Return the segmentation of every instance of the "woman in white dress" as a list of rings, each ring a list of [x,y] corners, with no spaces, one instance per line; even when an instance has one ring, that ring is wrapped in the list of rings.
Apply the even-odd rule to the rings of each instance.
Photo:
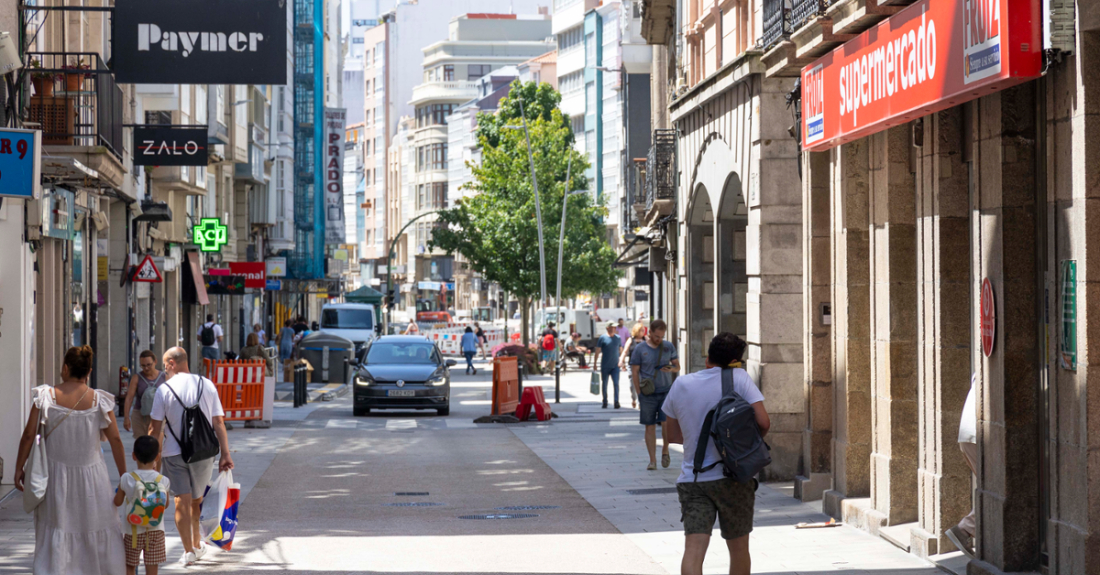
[[[90,389],[86,383],[92,367],[93,352],[89,346],[70,348],[66,354],[61,374],[62,382],[55,386],[44,385],[34,388],[34,403],[20,443],[16,465],[15,486],[22,491],[24,479],[23,469],[36,433],[39,411],[45,409],[45,429],[49,479],[45,499],[35,510],[35,554],[33,569],[34,575],[122,575],[126,572],[121,526],[117,510],[113,503],[112,483],[101,450],[100,431],[106,435],[120,476],[126,472],[124,451],[113,412],[115,402],[113,396],[103,391]]]

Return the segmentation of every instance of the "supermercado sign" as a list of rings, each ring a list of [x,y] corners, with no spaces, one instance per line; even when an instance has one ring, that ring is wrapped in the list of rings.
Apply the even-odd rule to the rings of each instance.
[[[920,0],[804,68],[801,76],[803,148],[810,151],[822,151],[914,119],[1038,77],[1042,68],[1040,0]]]

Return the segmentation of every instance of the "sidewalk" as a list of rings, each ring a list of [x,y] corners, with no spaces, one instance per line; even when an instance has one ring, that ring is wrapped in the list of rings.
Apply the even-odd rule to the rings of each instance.
[[[283,403],[276,403],[274,423],[270,429],[250,429],[237,424],[229,434],[230,448],[237,471],[234,475],[234,480],[240,483],[242,502],[270,465],[279,451],[293,435],[300,422],[316,409],[328,404],[309,404],[301,408],[295,409]],[[16,495],[0,506],[0,574],[26,574],[31,572],[34,548],[34,528],[33,515],[23,513],[21,496]],[[168,562],[162,568],[170,571],[177,569],[175,562],[183,550],[173,521],[174,505],[170,505],[165,523]],[[121,429],[128,469],[136,469],[131,457],[133,440],[131,433]],[[110,456],[109,446],[103,443],[112,484],[117,484],[118,475]]]
[[[672,445],[672,466],[647,472],[643,428],[638,422],[638,411],[629,409],[601,409],[600,397],[589,394],[589,372],[571,372],[562,376],[562,403],[551,406],[560,417],[547,424],[511,427],[513,433],[586,499],[599,512],[670,573],[679,573],[684,539],[675,485],[682,457],[682,446]],[[749,541],[753,556],[753,573],[790,574],[838,573],[856,575],[924,575],[943,574],[936,567],[856,528],[845,526],[821,529],[794,529],[795,523],[828,521],[818,505],[804,504],[793,498],[790,483],[761,485],[757,493],[754,529]],[[728,573],[728,555],[716,529],[704,566],[706,573]],[[546,397],[552,397],[553,377],[532,377],[525,385],[544,385]],[[623,387],[619,398],[629,407],[629,392]]]

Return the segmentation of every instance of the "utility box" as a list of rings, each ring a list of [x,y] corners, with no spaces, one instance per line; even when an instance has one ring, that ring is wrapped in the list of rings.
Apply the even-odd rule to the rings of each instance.
[[[354,345],[349,339],[321,331],[309,334],[299,342],[299,354],[301,358],[306,359],[313,368],[310,383],[319,383],[348,382],[348,374],[349,364],[354,358]]]

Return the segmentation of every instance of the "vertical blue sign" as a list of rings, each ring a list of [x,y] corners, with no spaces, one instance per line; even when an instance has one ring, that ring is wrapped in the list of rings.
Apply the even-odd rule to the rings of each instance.
[[[0,129],[0,197],[11,197],[27,199],[33,199],[40,179],[41,139],[40,132],[32,130]]]

